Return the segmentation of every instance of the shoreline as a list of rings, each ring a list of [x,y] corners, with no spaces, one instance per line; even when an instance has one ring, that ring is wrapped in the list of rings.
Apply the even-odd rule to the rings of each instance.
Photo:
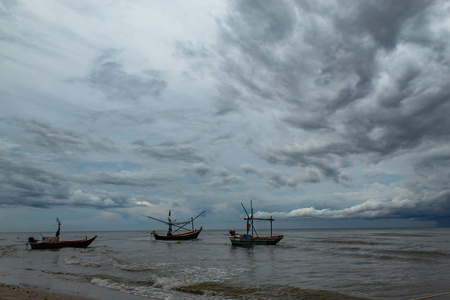
[[[0,283],[0,299],[4,300],[23,299],[32,299],[61,300],[92,300],[96,299],[79,295],[70,294],[55,292],[47,290],[39,289],[28,287],[21,286],[10,284]]]
[[[93,286],[88,284],[68,282],[57,279],[52,280],[39,278],[33,278],[32,280],[23,278],[19,281],[15,280],[6,280],[3,277],[0,281],[0,299],[3,300],[21,299],[46,300],[131,300],[154,299],[159,299],[152,296],[141,296],[130,294],[115,290],[111,290],[103,287]]]

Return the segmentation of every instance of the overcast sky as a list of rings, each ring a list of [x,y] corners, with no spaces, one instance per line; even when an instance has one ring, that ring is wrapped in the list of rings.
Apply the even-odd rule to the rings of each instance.
[[[274,216],[276,228],[398,226],[450,226],[450,2],[420,0],[274,1],[172,1],[42,0],[28,1],[0,0],[0,231],[22,231],[45,230],[55,225],[56,216],[62,219],[63,230],[98,230],[159,229],[161,225],[146,215],[164,219],[171,208],[173,217],[182,220],[206,211],[197,221],[196,227],[234,229],[245,227],[241,202],[248,206],[250,199],[258,216]]]

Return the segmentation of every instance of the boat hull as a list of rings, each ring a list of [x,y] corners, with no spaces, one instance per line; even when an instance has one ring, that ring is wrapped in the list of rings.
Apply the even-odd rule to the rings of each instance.
[[[230,242],[231,240],[232,245],[240,246],[261,245],[275,245],[280,241],[283,239],[283,235],[276,235],[278,236],[258,237],[241,237],[243,236],[238,237],[232,236],[234,237],[230,237]]]
[[[196,230],[184,233],[178,234],[174,234],[169,236],[167,235],[160,235],[156,233],[153,234],[154,238],[157,240],[175,241],[184,240],[188,240],[197,239],[197,238],[202,230],[202,228],[198,229],[200,230]]]
[[[78,240],[67,241],[51,242],[30,242],[29,244],[32,250],[41,249],[57,249],[65,247],[78,248],[85,248],[89,246],[97,237],[98,236],[94,236],[94,237],[88,239]]]

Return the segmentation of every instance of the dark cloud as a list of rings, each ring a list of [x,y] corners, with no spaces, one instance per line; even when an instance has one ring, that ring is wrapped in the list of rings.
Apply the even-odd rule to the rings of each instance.
[[[328,140],[307,149],[292,146],[288,144],[268,148],[260,153],[264,159],[272,163],[293,166],[315,166],[326,177],[339,181],[340,168],[349,166],[351,156],[366,156],[371,160],[394,155],[406,149],[412,149],[428,140],[446,140],[449,135],[449,120],[446,116],[450,108],[450,91],[446,80],[430,81],[430,76],[441,76],[448,73],[450,58],[445,53],[449,43],[442,42],[445,32],[430,41],[430,45],[424,46],[411,37],[412,32],[421,27],[421,34],[425,35],[431,31],[429,23],[432,6],[437,2],[423,1],[372,1],[359,3],[302,1],[297,2],[273,1],[256,2],[252,4],[237,0],[222,29],[221,46],[225,49],[233,50],[233,56],[224,54],[223,68],[227,81],[219,87],[219,113],[224,114],[246,107],[257,110],[266,105],[281,112],[281,120],[297,130],[299,141],[305,132],[316,134],[317,141],[324,137]],[[403,45],[411,45],[408,51]],[[278,8],[271,10],[273,4]]]
[[[427,22],[427,18],[426,10],[433,1],[411,0],[413,1],[404,0],[399,1],[377,1],[355,2],[354,9],[346,9],[345,17],[337,19],[335,23],[338,28],[346,32],[350,31],[361,36],[369,35],[374,40],[376,44],[388,50],[394,49],[401,39],[401,35],[405,33],[405,27],[407,26],[406,30],[420,28]]]
[[[271,187],[279,189],[284,188],[288,188],[295,189],[300,187],[304,187],[305,184],[314,183],[318,183],[326,178],[327,174],[319,169],[318,168],[310,167],[303,169],[297,174],[290,174],[285,171],[279,171],[268,169],[259,169],[251,165],[247,164],[240,167],[242,171],[247,174],[252,174],[256,175],[263,180],[264,183]],[[351,179],[345,174],[339,174],[335,176],[336,181],[347,186],[351,186]]]
[[[247,174],[255,174],[271,187],[295,187],[302,183],[319,182],[330,179],[347,187],[353,186],[353,178],[343,170],[359,164],[376,163],[422,149],[427,144],[434,148],[446,144],[450,137],[450,89],[448,84],[450,71],[449,40],[447,31],[438,29],[447,18],[445,13],[438,13],[442,3],[433,1],[386,1],[357,2],[339,1],[260,1],[253,3],[246,1],[233,1],[233,8],[221,24],[219,44],[222,61],[220,77],[225,79],[218,86],[218,114],[225,116],[230,113],[270,109],[286,127],[280,126],[280,135],[286,135],[287,139],[274,142],[252,136],[252,148],[259,157],[272,164],[297,168],[302,176],[290,176],[267,169],[261,169],[248,165],[242,169]],[[415,165],[415,175],[383,191],[382,199],[374,200],[372,194],[362,196],[359,204],[340,209],[301,209],[290,215],[337,218],[447,218],[447,188],[440,178],[448,178],[448,172],[441,170],[439,165],[448,165],[446,155],[425,158]]]
[[[226,115],[232,112],[235,112],[239,110],[239,104],[238,104],[241,99],[242,95],[240,93],[237,89],[230,85],[223,84],[218,87],[219,93],[217,100],[217,110],[216,115],[220,116],[222,115]]]
[[[53,203],[63,203],[68,204],[67,200],[70,194],[69,185],[64,174],[60,172],[47,170],[43,165],[32,162],[28,156],[19,153],[0,151],[0,184],[2,192],[0,195],[0,204],[23,206],[45,207]]]
[[[410,191],[397,186],[384,187],[380,185],[373,187],[373,191],[377,191],[382,194],[373,195],[374,199],[368,199],[361,203],[346,208],[340,209],[321,208],[317,209],[313,207],[299,208],[286,213],[282,212],[276,213],[257,212],[256,216],[267,216],[272,215],[276,217],[295,218],[313,218],[336,219],[412,219],[416,219],[426,221],[440,221],[450,219],[450,192],[447,190],[431,197],[425,197],[423,193],[416,195]],[[390,198],[391,195],[395,195],[394,197]]]
[[[28,120],[19,122],[26,132],[33,136],[32,141],[33,145],[38,146],[53,154],[75,155],[79,155],[91,152],[118,152],[113,142],[109,139],[102,138],[98,139],[95,138],[82,131],[69,129],[65,129],[43,121],[33,120]]]
[[[386,185],[374,183],[366,191],[352,192],[348,194],[330,195],[334,198],[341,197],[340,204],[331,209],[331,204],[324,202],[320,208],[319,201],[314,200],[315,207],[306,207],[293,210],[289,212],[278,212],[278,217],[296,218],[301,217],[333,219],[412,219],[426,221],[434,221],[440,226],[447,226],[450,219],[450,189],[448,183],[450,172],[449,167],[450,157],[447,147],[435,150],[411,158],[416,174],[399,182]],[[353,198],[358,200],[356,205],[348,201]],[[262,216],[275,213],[261,213]]]
[[[137,109],[133,108],[128,110],[120,109],[122,110],[109,110],[99,111],[93,112],[87,115],[83,115],[84,118],[88,120],[91,124],[95,124],[98,126],[122,126],[130,127],[142,124],[144,125],[149,124],[155,123],[155,117],[148,112],[141,109]]]
[[[107,95],[109,99],[124,101],[134,101],[145,96],[158,96],[167,86],[166,81],[161,78],[160,72],[152,70],[148,70],[139,74],[131,74],[126,71],[121,63],[117,60],[118,51],[110,49],[103,52],[95,61],[88,79],[88,82],[95,88],[101,91]]]
[[[272,170],[259,170],[253,165],[246,164],[246,165],[241,166],[242,171],[247,174],[254,174],[261,178],[268,186],[276,188],[280,188],[287,187],[294,188],[298,186],[299,184],[303,182],[301,178],[297,177],[289,177],[285,175],[286,173],[277,172]]]
[[[79,184],[86,184],[86,180],[90,179],[89,185],[102,183],[107,184],[137,186],[151,186],[151,180],[147,180],[140,178],[136,179],[134,175],[124,176],[103,173],[95,175],[75,176],[66,174],[63,170],[59,171],[57,165],[49,162],[44,163],[33,159],[30,156],[14,152],[0,151],[0,188],[2,192],[0,196],[0,204],[12,206],[25,206],[46,208],[65,205],[70,206],[77,206],[103,208],[128,207],[134,203],[134,199],[130,199],[129,194],[112,190],[86,190],[86,188],[80,188]]]
[[[319,178],[323,180],[327,179],[331,179],[337,183],[340,183],[346,186],[351,186],[351,179],[341,171],[341,169],[350,165],[347,155],[343,150],[344,145],[340,143],[335,144],[330,144],[320,148],[316,147],[311,148],[307,148],[295,146],[288,146],[284,148],[277,148],[273,147],[260,154],[261,157],[272,164],[281,164],[292,167],[300,167],[304,168],[305,173],[313,176],[307,176],[305,182],[316,182]]]
[[[202,163],[197,163],[193,165],[194,171],[198,176],[199,176],[203,177],[207,175],[207,174],[211,172],[210,168],[204,164]]]
[[[80,178],[78,179],[86,184],[90,184],[94,185],[99,184],[103,184],[117,186],[128,186],[155,187],[172,181],[172,180],[163,176],[154,175],[137,172],[122,171],[118,173],[111,173],[101,172],[97,173],[87,176],[82,176],[85,178]]]
[[[209,49],[204,45],[198,46],[194,43],[190,42],[183,43],[179,41],[177,41],[174,46],[176,51],[176,56],[189,59],[196,58],[206,59],[211,56],[212,56],[213,52]]]
[[[424,156],[414,163],[414,171],[421,176],[426,176],[424,177],[430,176],[434,174],[437,174],[445,180],[446,174],[450,175],[450,168],[447,167],[450,166],[450,150],[448,147],[444,147],[435,151],[434,151],[429,154]]]
[[[228,17],[227,23],[235,28],[239,28],[239,30],[233,30],[234,38],[240,41],[249,41],[249,43],[261,43],[270,45],[278,43],[290,37],[295,28],[296,18],[295,11],[290,8],[286,3],[280,3],[280,1],[264,1],[253,0],[249,1],[235,1],[235,5]],[[240,46],[245,47],[245,43]]]
[[[205,162],[205,159],[200,155],[198,150],[185,143],[167,142],[162,143],[154,146],[148,145],[144,140],[138,140],[132,143],[135,145],[135,150],[139,153],[152,158],[166,160],[181,161],[189,163],[198,163]]]
[[[229,170],[225,169],[220,169],[222,170],[215,170],[215,173],[213,174],[211,182],[209,184],[214,190],[217,189],[225,191],[232,191],[234,186],[243,182],[243,178],[237,175],[232,174]]]

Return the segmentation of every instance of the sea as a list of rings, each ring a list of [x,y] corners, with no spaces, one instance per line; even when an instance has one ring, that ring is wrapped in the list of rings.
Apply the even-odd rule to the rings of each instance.
[[[276,246],[255,245],[251,247],[231,246],[227,230],[203,230],[197,240],[185,241],[155,241],[149,231],[63,232],[61,239],[79,239],[95,235],[99,237],[86,249],[65,248],[57,250],[31,250],[26,244],[29,236],[40,237],[40,233],[0,233],[0,282],[60,292],[66,292],[98,299],[324,299],[415,299],[447,294],[432,299],[450,299],[450,228],[404,228],[400,229],[324,229],[278,230],[273,234],[284,234],[284,239]],[[262,230],[258,230],[259,235],[270,234]]]

